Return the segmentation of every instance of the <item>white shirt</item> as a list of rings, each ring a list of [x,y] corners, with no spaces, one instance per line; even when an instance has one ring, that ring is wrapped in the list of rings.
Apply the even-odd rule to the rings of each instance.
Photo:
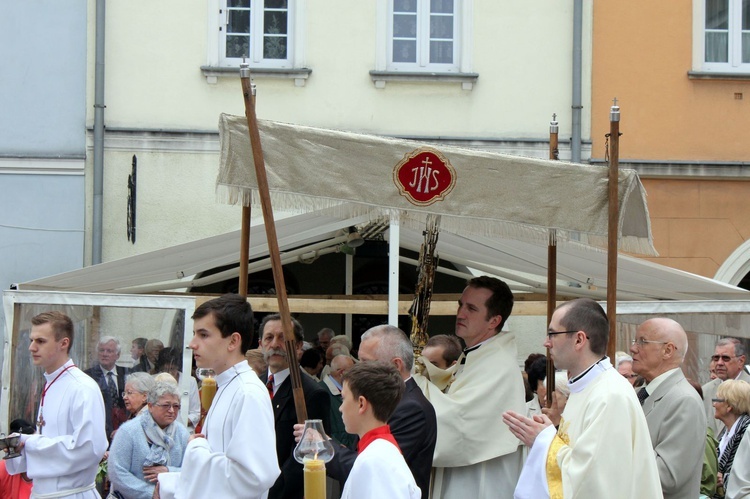
[[[217,498],[266,498],[268,491],[280,473],[277,461],[273,411],[267,389],[244,359],[216,377],[218,389],[206,418],[203,431],[207,438],[196,438],[188,444],[183,461],[181,473],[163,473],[159,475],[161,498],[193,499]]]
[[[44,398],[43,414],[44,424],[41,434],[25,435],[21,437],[25,444],[21,457],[7,460],[6,464],[9,474],[17,474],[25,471],[33,481],[33,494],[47,494],[86,487],[94,483],[98,465],[108,446],[105,430],[105,409],[100,389],[95,381],[72,364],[72,360],[68,360],[65,364],[51,374],[44,373],[48,389]],[[62,497],[79,499],[100,498],[94,489]]]

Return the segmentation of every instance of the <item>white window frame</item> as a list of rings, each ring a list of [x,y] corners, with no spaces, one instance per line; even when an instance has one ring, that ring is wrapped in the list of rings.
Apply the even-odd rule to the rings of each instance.
[[[742,54],[741,37],[742,33],[741,16],[742,0],[729,0],[729,21],[728,62],[705,62],[706,49],[705,36],[706,32],[705,27],[706,11],[705,6],[706,0],[693,0],[693,59],[692,67],[694,71],[709,73],[727,73],[750,74],[750,63],[742,63]]]
[[[429,63],[429,38],[430,0],[418,0],[417,59],[415,63],[394,62],[392,58],[393,50],[393,0],[378,0],[378,38],[377,42],[378,48],[376,60],[376,70],[383,71],[458,73],[470,73],[471,51],[469,42],[471,35],[471,13],[473,6],[473,0],[455,0],[454,14],[453,60],[451,64]]]
[[[286,59],[263,59],[263,16],[264,0],[251,0],[251,21],[252,25],[251,54],[247,61],[251,67],[269,69],[290,69],[302,67],[304,54],[302,43],[303,38],[302,27],[304,23],[304,9],[305,1],[288,0],[287,55]],[[243,58],[231,58],[225,56],[226,26],[228,15],[226,6],[228,0],[208,0],[209,16],[208,14],[207,66],[219,68],[238,68]]]

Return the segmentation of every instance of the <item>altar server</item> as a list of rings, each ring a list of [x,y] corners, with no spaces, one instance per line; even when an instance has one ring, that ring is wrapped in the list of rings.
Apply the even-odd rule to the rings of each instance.
[[[181,473],[163,473],[159,475],[159,493],[162,498],[194,499],[217,498],[266,498],[268,491],[279,475],[275,443],[274,418],[268,391],[245,360],[244,352],[250,348],[253,332],[253,314],[249,303],[240,295],[225,295],[199,305],[192,317],[194,321],[194,336],[189,345],[199,368],[211,368],[216,372],[217,392],[207,415],[202,434],[192,436],[185,453]]]
[[[355,365],[343,375],[342,404],[340,410],[347,432],[358,435],[360,439],[357,445],[358,454],[342,492],[342,499],[421,499],[421,492],[386,422],[391,416],[403,394],[405,385],[400,375],[394,366],[380,362],[366,362]]]
[[[70,318],[61,312],[54,311],[40,314],[32,318],[29,349],[33,364],[43,368],[46,382],[42,391],[37,422],[37,433],[32,435],[22,435],[18,449],[22,456],[7,460],[8,473],[15,474],[25,472],[33,481],[32,496],[77,499],[89,499],[100,498],[94,486],[98,466],[108,446],[105,430],[105,415],[104,402],[97,383],[75,366],[69,355],[74,335],[73,323]]]

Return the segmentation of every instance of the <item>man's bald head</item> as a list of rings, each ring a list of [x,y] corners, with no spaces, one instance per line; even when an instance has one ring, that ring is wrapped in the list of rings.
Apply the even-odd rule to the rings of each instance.
[[[654,318],[643,322],[636,330],[636,342],[631,348],[633,359],[633,371],[642,376],[649,382],[661,374],[665,372],[678,367],[682,364],[688,349],[688,342],[686,333],[680,324],[669,318]]]

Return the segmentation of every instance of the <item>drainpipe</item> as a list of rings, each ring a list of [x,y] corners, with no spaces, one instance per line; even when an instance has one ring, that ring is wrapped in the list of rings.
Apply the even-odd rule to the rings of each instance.
[[[94,145],[93,184],[94,188],[93,207],[92,254],[92,264],[102,263],[102,241],[103,223],[102,219],[103,173],[104,120],[104,67],[105,23],[105,0],[96,0],[95,66],[95,86]]]
[[[581,163],[581,138],[582,82],[582,24],[583,10],[582,6],[583,0],[574,0],[573,53],[572,94],[572,124],[571,147],[571,161],[575,163]]]

